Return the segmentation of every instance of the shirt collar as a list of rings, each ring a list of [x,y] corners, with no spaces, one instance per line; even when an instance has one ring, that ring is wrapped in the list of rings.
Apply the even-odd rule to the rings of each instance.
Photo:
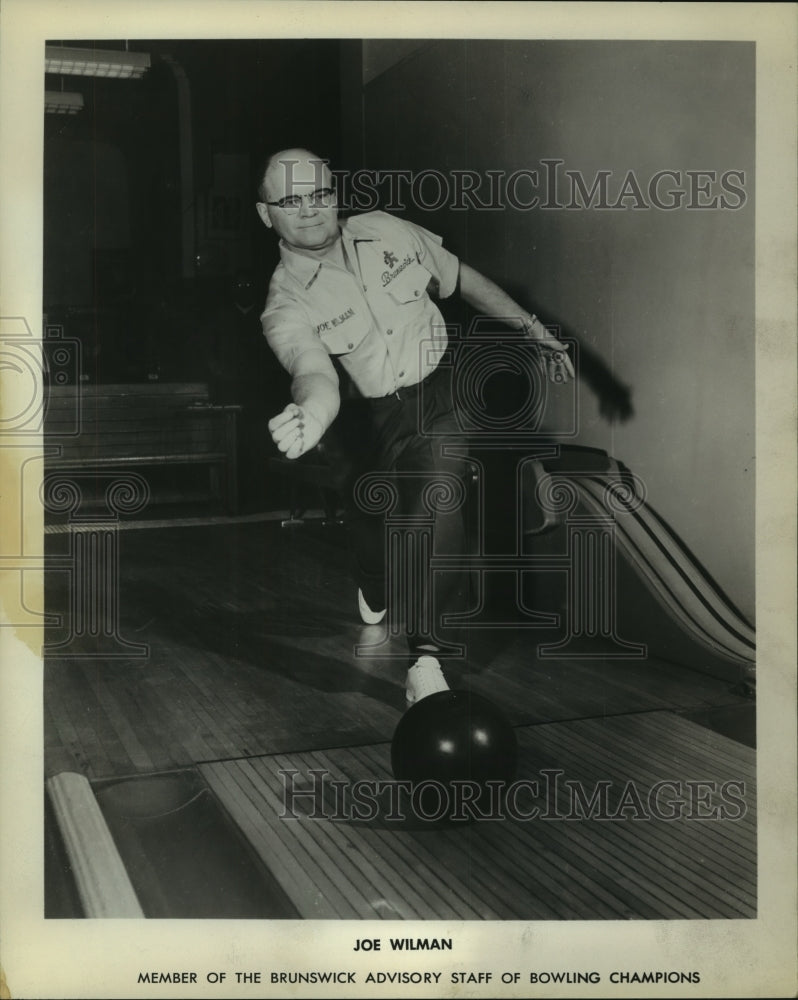
[[[282,263],[288,272],[307,289],[315,282],[324,259],[315,258],[298,252],[280,239],[279,248]],[[379,236],[362,236],[348,230],[347,219],[339,228],[342,240],[349,244],[361,242],[370,242],[379,240]]]
[[[279,245],[281,261],[288,273],[307,289],[314,282],[322,264],[322,260],[302,254],[294,250],[281,239]]]

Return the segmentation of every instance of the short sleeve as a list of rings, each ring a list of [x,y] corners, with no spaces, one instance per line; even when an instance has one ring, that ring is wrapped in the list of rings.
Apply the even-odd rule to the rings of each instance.
[[[438,285],[438,294],[440,298],[448,298],[456,289],[459,273],[460,262],[458,258],[443,246],[442,238],[423,227],[403,219],[403,224],[409,229],[416,247],[417,260],[433,275]]]
[[[323,345],[302,310],[288,302],[272,302],[271,294],[261,318],[264,337],[280,363],[290,375],[294,375],[297,359],[311,349],[319,354],[319,369],[324,371],[337,381],[337,376],[333,365]]]

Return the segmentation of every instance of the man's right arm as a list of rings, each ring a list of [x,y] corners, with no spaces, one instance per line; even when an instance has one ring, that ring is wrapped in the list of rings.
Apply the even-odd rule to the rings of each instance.
[[[295,459],[316,446],[337,415],[340,403],[337,375],[326,351],[321,346],[306,350],[296,358],[292,366],[291,394],[293,402],[287,405],[283,411],[269,421],[269,429],[273,439],[281,452],[289,459]]]

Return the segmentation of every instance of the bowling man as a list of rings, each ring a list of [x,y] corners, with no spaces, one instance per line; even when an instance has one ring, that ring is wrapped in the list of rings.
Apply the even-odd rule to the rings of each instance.
[[[341,401],[336,361],[364,402],[362,421],[356,429],[356,473],[375,472],[395,477],[404,515],[421,514],[424,487],[441,475],[463,475],[462,461],[440,455],[441,435],[451,440],[461,435],[447,380],[449,369],[438,366],[448,341],[444,321],[435,302],[458,292],[481,315],[509,318],[550,356],[564,357],[556,380],[575,377],[565,347],[499,287],[444,248],[441,239],[420,226],[376,210],[340,221],[333,179],[327,164],[308,150],[296,148],[277,152],[268,159],[261,179],[257,209],[263,224],[278,236],[281,259],[273,275],[261,321],[268,344],[291,377],[291,402],[268,422],[273,440],[287,459],[296,459],[316,446],[338,416]],[[356,569],[357,602],[362,620],[371,625],[383,620],[388,603],[382,522],[353,504],[350,522]],[[429,636],[408,631],[409,661],[406,689],[409,704],[447,686]],[[460,510],[434,515],[434,551],[450,554],[462,552],[466,538]],[[436,609],[441,614],[455,595],[456,575],[446,573],[437,594]],[[423,590],[417,595],[424,612],[411,617],[416,621],[430,621],[432,594]]]

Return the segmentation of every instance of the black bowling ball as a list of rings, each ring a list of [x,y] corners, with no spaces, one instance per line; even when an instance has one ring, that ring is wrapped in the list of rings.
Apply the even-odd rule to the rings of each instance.
[[[431,786],[425,789],[421,807],[424,817],[442,818],[437,813],[456,803],[454,783],[465,782],[474,783],[478,788],[471,799],[482,816],[495,803],[498,785],[488,786],[489,782],[506,784],[513,780],[517,764],[517,742],[514,730],[500,709],[487,699],[475,693],[461,690],[445,690],[427,696],[410,707],[402,717],[394,733],[391,749],[391,760],[394,777],[400,781],[409,781],[414,787],[425,782],[436,783],[437,789]]]

